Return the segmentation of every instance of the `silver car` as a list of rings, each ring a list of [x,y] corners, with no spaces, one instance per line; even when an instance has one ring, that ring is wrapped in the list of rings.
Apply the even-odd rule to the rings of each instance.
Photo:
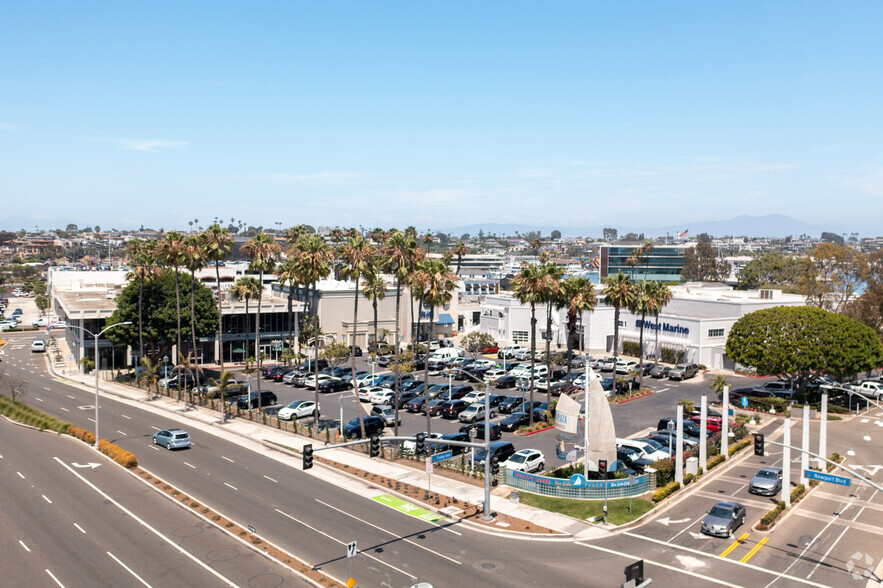
[[[755,494],[771,496],[776,495],[781,490],[783,475],[783,470],[779,468],[766,467],[759,470],[751,480],[748,487],[748,491]]]
[[[746,513],[744,506],[734,502],[720,501],[707,514],[701,525],[701,532],[709,535],[728,538],[733,534],[738,527],[745,523]]]
[[[154,444],[166,447],[166,449],[182,449],[189,448],[191,444],[190,438],[187,432],[179,429],[173,429],[171,430],[161,430],[154,434],[153,439]]]

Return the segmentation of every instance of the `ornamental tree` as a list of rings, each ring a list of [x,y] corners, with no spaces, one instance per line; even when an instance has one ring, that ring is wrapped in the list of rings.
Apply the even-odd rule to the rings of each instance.
[[[473,358],[477,358],[485,348],[493,347],[497,344],[494,339],[490,334],[473,331],[462,338],[461,343],[464,350],[472,354]]]
[[[737,320],[731,330],[726,345],[726,353],[731,360],[756,369],[759,375],[780,375],[790,378],[798,390],[803,391],[808,383],[820,375],[825,374],[840,378],[847,377],[878,367],[883,363],[883,345],[872,329],[853,319],[817,308],[779,306],[750,313]]]

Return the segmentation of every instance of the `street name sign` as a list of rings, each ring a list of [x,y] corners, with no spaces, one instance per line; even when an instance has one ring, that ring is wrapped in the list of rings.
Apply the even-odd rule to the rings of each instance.
[[[803,470],[804,477],[808,479],[832,483],[844,486],[850,486],[850,478],[821,472],[813,470]]]

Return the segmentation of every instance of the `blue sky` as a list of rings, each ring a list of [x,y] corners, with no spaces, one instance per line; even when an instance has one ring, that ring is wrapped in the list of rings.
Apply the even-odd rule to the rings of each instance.
[[[237,218],[254,225],[415,226],[439,230],[484,221],[562,227],[637,224],[667,225],[777,213],[811,223],[875,234],[883,211],[883,126],[880,114],[883,4],[874,2],[409,2],[89,2],[24,2],[7,5],[0,23],[0,217],[22,217],[113,227],[187,227],[188,219]]]

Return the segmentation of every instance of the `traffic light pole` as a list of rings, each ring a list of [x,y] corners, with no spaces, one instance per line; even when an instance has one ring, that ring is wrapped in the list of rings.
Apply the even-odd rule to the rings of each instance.
[[[853,469],[841,464],[809,451],[805,451],[801,448],[774,441],[766,440],[763,442],[804,453],[809,457],[813,457],[836,467],[850,474],[856,478],[859,479],[883,493],[883,487],[877,484],[853,470]],[[786,467],[790,467],[790,464],[782,464]]]

